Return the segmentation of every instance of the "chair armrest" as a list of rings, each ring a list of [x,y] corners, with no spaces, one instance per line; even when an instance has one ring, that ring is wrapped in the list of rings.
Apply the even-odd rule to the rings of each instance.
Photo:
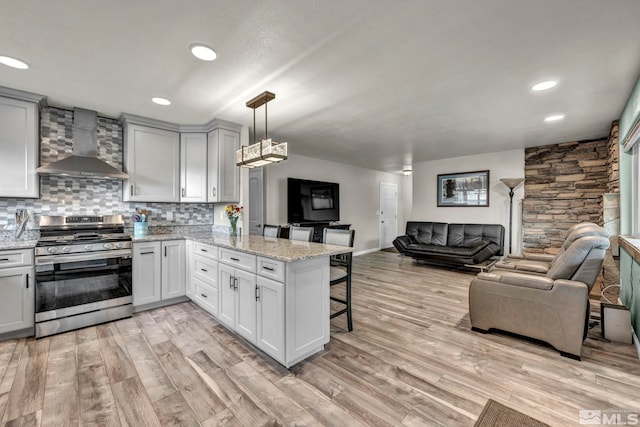
[[[540,261],[547,262],[551,263],[555,258],[555,255],[550,254],[532,253],[524,253],[524,259],[535,261]]]
[[[506,284],[535,289],[545,290],[549,290],[553,289],[558,290],[563,288],[571,292],[571,289],[576,288],[582,292],[588,288],[585,283],[571,280],[559,279],[554,280],[550,278],[546,277],[507,271],[487,273],[482,272],[477,275],[477,279],[498,283]]]
[[[393,244],[400,253],[405,253],[411,243],[411,241],[410,237],[406,235],[401,235],[403,236],[398,236],[395,240],[394,238]]]
[[[479,273],[477,277],[479,279],[524,287],[545,290],[549,290],[553,288],[554,284],[554,280],[543,276],[538,276],[527,274],[523,274],[506,271],[503,273]]]

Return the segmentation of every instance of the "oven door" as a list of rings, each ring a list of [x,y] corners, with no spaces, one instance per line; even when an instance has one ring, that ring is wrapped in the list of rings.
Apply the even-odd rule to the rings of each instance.
[[[131,249],[64,255],[38,256],[35,261],[36,283],[35,321],[41,322],[100,310],[132,303],[132,270]]]

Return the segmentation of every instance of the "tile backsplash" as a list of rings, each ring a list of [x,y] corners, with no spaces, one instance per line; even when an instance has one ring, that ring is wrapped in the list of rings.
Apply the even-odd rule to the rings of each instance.
[[[124,214],[127,225],[131,226],[130,218],[136,208],[146,209],[151,212],[149,220],[151,226],[210,225],[214,223],[214,205],[202,203],[181,204],[177,203],[130,203],[122,202],[122,182],[118,180],[111,180],[76,178],[57,176],[41,176],[40,181],[40,199],[0,198],[0,228],[13,229],[15,225],[15,212],[19,209],[27,209],[31,216],[28,228],[35,229],[40,215],[101,214]],[[73,148],[72,136],[73,111],[46,106],[41,112],[41,125],[40,164],[44,165],[71,155]],[[115,167],[122,169],[123,146],[122,141],[122,129],[117,120],[98,116],[98,156]],[[167,212],[173,213],[173,220],[167,220]]]

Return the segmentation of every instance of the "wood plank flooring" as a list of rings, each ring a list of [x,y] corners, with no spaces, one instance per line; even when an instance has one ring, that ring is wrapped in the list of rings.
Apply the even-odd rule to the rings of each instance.
[[[327,350],[287,370],[244,342],[191,302],[136,314],[133,318],[41,339],[12,340],[0,343],[0,421],[8,426],[71,425],[129,426],[164,425],[205,426],[316,425],[339,426],[376,426],[473,425],[489,397],[551,425],[578,425],[579,409],[623,409],[640,411],[640,363],[632,346],[603,342],[594,329],[585,343],[582,362],[563,358],[551,347],[502,334],[480,334],[470,331],[467,293],[472,274],[424,266],[387,252],[377,252],[354,258],[353,280],[354,332],[347,332],[345,316],[332,320],[332,338]]]

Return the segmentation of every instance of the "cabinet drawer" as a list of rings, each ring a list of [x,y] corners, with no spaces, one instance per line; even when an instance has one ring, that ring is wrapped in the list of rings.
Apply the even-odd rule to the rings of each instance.
[[[232,250],[220,248],[219,255],[220,261],[232,266],[254,273],[256,272],[256,256],[249,254]]]
[[[197,242],[194,242],[194,254],[197,254],[209,259],[214,260],[218,260],[218,248],[216,247]]]
[[[282,261],[274,260],[269,258],[261,257],[257,257],[257,271],[258,275],[280,282],[285,282],[285,263]]]
[[[33,250],[27,249],[25,250],[18,250],[0,251],[0,268],[16,267],[21,266],[28,266],[33,265]]]
[[[217,289],[217,275],[218,265],[217,261],[213,261],[209,259],[196,254],[194,257],[194,269],[193,274],[201,280],[206,282],[208,284]]]
[[[195,302],[206,311],[214,316],[218,317],[218,290],[213,288],[200,280],[198,278],[194,278],[194,302]]]

